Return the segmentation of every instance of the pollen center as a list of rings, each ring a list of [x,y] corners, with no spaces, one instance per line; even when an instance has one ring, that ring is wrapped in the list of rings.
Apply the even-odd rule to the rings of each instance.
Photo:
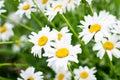
[[[62,5],[58,5],[54,7],[54,11],[56,11],[58,9],[62,9]]]
[[[66,48],[61,48],[56,51],[56,56],[59,58],[63,58],[68,56],[69,54],[69,50]]]
[[[39,46],[43,46],[47,43],[48,39],[46,36],[43,36],[38,39],[38,44]]]
[[[32,77],[30,77],[26,80],[34,80],[34,78]]]
[[[7,29],[8,28],[4,25],[3,25],[0,30],[0,33],[2,33],[6,31]]]
[[[46,4],[48,1],[49,0],[42,0],[42,4]]]
[[[25,5],[21,8],[24,10],[28,10],[30,7],[30,5],[28,4]]]
[[[68,0],[68,3],[72,2],[70,1],[72,0]]]
[[[95,25],[91,25],[89,30],[92,34],[92,32],[97,32],[101,30],[101,25],[97,24],[93,24]]]
[[[58,35],[58,40],[61,40],[62,36],[62,34],[60,32]]]
[[[112,42],[108,41],[103,44],[103,45],[106,50],[112,50],[114,48],[114,44]]]
[[[64,74],[62,73],[58,75],[58,80],[63,80],[64,76]]]
[[[81,72],[80,75],[81,78],[86,79],[88,76],[89,75],[88,72]]]

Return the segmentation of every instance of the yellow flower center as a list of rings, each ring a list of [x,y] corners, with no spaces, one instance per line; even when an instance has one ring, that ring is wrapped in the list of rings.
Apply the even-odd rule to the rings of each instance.
[[[46,4],[48,1],[49,0],[42,0],[42,4]]]
[[[112,42],[108,41],[103,44],[103,45],[106,50],[112,50],[114,48],[114,44]]]
[[[58,5],[54,7],[54,11],[56,11],[58,9],[62,9],[62,5]]]
[[[22,44],[20,42],[16,42],[16,45],[19,46]]]
[[[62,73],[58,75],[58,80],[63,80],[64,76],[64,74]]]
[[[34,80],[34,78],[32,77],[30,77],[26,80]]]
[[[3,25],[0,30],[0,33],[2,33],[6,31],[7,29],[8,28],[4,25]]]
[[[88,77],[89,73],[88,75],[88,72],[81,72],[80,75],[80,77],[84,79]]]
[[[93,24],[95,25],[91,25],[89,30],[92,34],[92,32],[97,32],[101,30],[101,25],[97,24]]]
[[[28,4],[25,5],[21,8],[24,10],[28,10],[30,7],[30,5]]]
[[[58,35],[58,40],[61,40],[62,36],[62,34],[60,32]]]
[[[72,2],[70,1],[72,0],[68,0],[68,3]]]
[[[59,58],[63,58],[69,55],[69,50],[66,48],[61,48],[56,51],[56,56]]]
[[[39,46],[43,46],[47,43],[48,39],[46,36],[43,36],[38,39],[38,44]]]

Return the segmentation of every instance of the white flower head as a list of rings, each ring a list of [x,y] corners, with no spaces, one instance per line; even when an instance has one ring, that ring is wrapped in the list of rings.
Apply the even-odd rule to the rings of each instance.
[[[120,52],[118,48],[120,48],[120,42],[118,42],[119,38],[117,35],[110,35],[112,36],[108,37],[108,41],[107,39],[102,39],[102,41],[100,42],[98,42],[94,45],[93,50],[98,50],[97,57],[100,57],[98,58],[102,59],[105,53],[106,52],[111,62],[112,60],[112,55],[117,58],[120,58]]]
[[[97,13],[93,13],[95,14],[92,16],[89,15],[84,17],[85,21],[81,21],[82,26],[78,26],[81,28],[83,28],[83,31],[79,33],[79,37],[82,37],[82,39],[85,43],[86,44],[94,37],[95,42],[102,40],[103,37],[109,37],[109,32],[110,34],[109,27],[109,26],[115,23],[116,18],[112,15],[111,16],[108,12],[102,11],[101,10],[98,16]]]
[[[76,9],[75,8],[75,7],[80,5],[80,1],[82,0],[66,0],[66,5],[67,3],[66,7],[68,11]]]
[[[37,72],[35,72],[35,68],[33,67],[28,67],[25,71],[23,70],[22,69],[20,74],[21,78],[17,78],[17,80],[43,80],[43,75],[42,77],[43,73],[39,71]]]
[[[34,55],[35,56],[39,56],[39,58],[41,58],[42,48],[45,50],[48,48],[49,49],[53,42],[51,41],[54,40],[54,35],[50,30],[50,28],[46,26],[47,27],[42,28],[41,32],[40,30],[38,34],[34,32],[33,31],[29,37],[30,39],[28,40],[34,44],[34,46],[32,48],[31,54],[32,52]]]
[[[56,1],[53,1],[52,6],[48,6],[46,10],[44,12],[46,13],[44,14],[48,16],[48,20],[52,21],[55,16],[56,16],[59,11],[60,14],[64,14],[62,13],[65,12],[65,7],[66,5],[64,1],[60,0]]]
[[[11,24],[7,22],[8,23],[6,23],[1,27],[0,28],[0,40],[5,41],[9,40],[10,37],[14,35],[12,28],[13,28],[13,24]]]
[[[41,8],[40,9],[44,11],[46,8],[52,4],[53,0],[36,0],[37,5]]]
[[[20,38],[20,41],[19,41],[14,44],[13,44],[12,48],[14,52],[19,52],[21,48],[25,47],[25,41],[26,43],[28,39],[27,39],[26,35],[22,35]]]
[[[32,13],[30,12],[35,12],[36,10],[36,9],[33,3],[31,2],[33,1],[26,1],[24,2],[19,4],[18,9],[19,10],[15,13],[21,17],[23,17],[24,13],[26,16],[26,17],[30,19],[31,18],[30,14]]]
[[[95,67],[94,67],[90,69],[86,66],[84,67],[80,66],[79,69],[74,69],[75,79],[78,80],[97,80],[94,74],[95,74],[96,70],[95,71]]]
[[[53,28],[53,33],[54,33],[56,38],[55,41],[67,40],[68,42],[66,43],[71,44],[71,39],[72,33],[69,33],[69,31],[68,27],[64,27],[59,31],[58,31],[54,29]]]
[[[4,0],[0,0],[0,14],[5,12],[7,11],[1,8],[4,7]]]
[[[56,73],[55,79],[53,80],[71,80],[71,74],[68,70],[66,71],[65,71],[61,69],[59,69]]]
[[[48,66],[54,68],[54,70],[56,70],[60,69],[61,66],[64,70],[65,70],[69,69],[67,67],[67,63],[68,65],[69,61],[73,61],[77,63],[78,63],[77,54],[82,52],[81,51],[80,45],[78,45],[72,46],[72,45],[67,43],[67,41],[57,41],[59,42],[55,43],[54,47],[53,45],[54,48],[47,50],[45,54],[43,55],[46,56],[50,59],[47,60],[48,64]]]

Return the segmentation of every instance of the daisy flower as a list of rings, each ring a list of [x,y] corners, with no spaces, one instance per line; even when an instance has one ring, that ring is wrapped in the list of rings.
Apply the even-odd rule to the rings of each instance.
[[[4,0],[0,0],[0,14],[5,12],[7,11],[1,8],[4,7]]]
[[[75,7],[80,5],[80,1],[82,0],[67,0],[67,4],[66,7],[68,11],[76,9],[75,8]]]
[[[23,48],[25,46],[24,42],[27,42],[27,38],[26,35],[22,35],[20,38],[20,41],[15,43],[14,45],[13,43],[12,50],[15,52],[19,52],[21,48]]]
[[[95,75],[94,75],[96,71],[95,68],[96,67],[94,67],[90,69],[86,66],[84,67],[80,66],[79,69],[74,69],[75,79],[78,80],[96,80],[96,79]]]
[[[40,30],[38,34],[34,32],[33,31],[29,37],[30,39],[28,40],[34,44],[34,46],[32,48],[31,54],[32,52],[34,55],[35,56],[39,56],[39,58],[41,58],[42,48],[44,49],[44,50],[48,48],[48,49],[52,47],[49,46],[51,46],[53,42],[51,41],[54,40],[54,35],[51,31],[50,33],[50,28],[46,26],[47,27],[42,28],[41,32]]]
[[[68,65],[69,61],[73,61],[77,63],[78,63],[77,54],[82,52],[81,51],[80,45],[78,45],[72,46],[72,45],[67,43],[67,41],[60,41],[56,43],[54,44],[56,45],[52,46],[54,47],[46,51],[47,52],[43,55],[46,56],[50,59],[47,60],[48,64],[48,66],[54,68],[54,70],[56,70],[60,69],[61,66],[64,70],[67,70],[67,63]]]
[[[30,12],[35,12],[36,10],[36,9],[33,3],[31,2],[33,1],[26,1],[24,2],[19,4],[18,9],[19,10],[15,13],[21,17],[25,14],[27,18],[31,19],[29,18],[31,18],[30,14],[32,13]]]
[[[40,9],[44,11],[48,6],[50,6],[53,0],[36,0],[36,3],[39,5]]]
[[[33,67],[28,67],[25,71],[23,70],[22,69],[20,74],[21,78],[17,78],[17,80],[43,80],[43,75],[42,77],[43,73],[39,71],[37,72],[35,72],[35,68]]]
[[[58,31],[54,29],[53,28],[53,33],[54,33],[56,37],[55,41],[59,41],[65,39],[70,40],[66,43],[70,44],[71,42],[71,38],[72,34],[68,32],[70,31],[69,30],[68,27],[64,27],[59,31]]]
[[[52,4],[52,6],[48,6],[46,10],[44,12],[46,13],[44,14],[48,16],[48,20],[52,21],[55,16],[56,16],[59,11],[60,14],[64,14],[62,13],[65,12],[65,8],[66,2],[61,0],[57,0],[59,1],[54,1]]]
[[[55,79],[53,80],[71,80],[71,73],[67,70],[68,71],[60,70],[63,68],[59,69],[56,73]]]
[[[120,50],[117,48],[120,48],[120,42],[118,42],[119,39],[117,35],[110,35],[112,36],[108,37],[108,41],[107,39],[104,39],[100,42],[98,42],[94,45],[93,50],[98,50],[97,57],[99,57],[101,60],[106,52],[109,58],[111,62],[112,60],[112,55],[117,58],[120,58]]]
[[[13,28],[13,25],[7,22],[8,23],[6,23],[1,27],[0,28],[0,40],[5,41],[9,40],[10,37],[14,35],[12,28]]]
[[[109,32],[110,32],[108,27],[113,24],[114,24],[116,19],[115,18],[115,17],[111,15],[107,12],[103,11],[100,11],[99,15],[96,14],[98,13],[94,13],[94,15],[92,16],[89,15],[84,17],[85,21],[81,21],[82,26],[78,26],[83,29],[83,31],[79,33],[79,37],[82,37],[82,39],[85,43],[86,44],[94,37],[95,42],[99,41],[104,37],[109,37]]]

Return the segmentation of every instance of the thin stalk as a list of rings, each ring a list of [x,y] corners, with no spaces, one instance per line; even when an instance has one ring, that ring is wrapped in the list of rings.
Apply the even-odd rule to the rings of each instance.
[[[75,80],[74,74],[70,66],[71,65],[67,65],[68,68],[72,76],[73,80]]]
[[[69,28],[72,32],[75,37],[76,37],[78,41],[81,45],[82,46],[85,53],[88,54],[88,49],[87,51],[86,46],[83,41],[81,41],[78,37],[77,33],[76,33],[71,25],[67,19],[63,14],[61,14],[63,18],[67,24]],[[87,56],[87,55],[86,54],[86,56]]]
[[[0,16],[6,19],[8,19],[14,23],[15,24],[17,24],[21,26],[30,31],[35,31],[35,30],[28,26],[24,24],[17,22],[13,21],[6,16],[1,14]]]
[[[23,64],[13,63],[0,63],[0,67],[7,66],[17,66],[15,67],[23,66],[21,67],[29,66],[27,64]]]
[[[92,7],[88,2],[89,9],[90,7],[91,14],[93,17],[94,13]]]
[[[48,20],[47,16],[43,13],[35,1],[36,0],[32,0],[33,2],[39,10],[41,13],[45,18],[52,26],[54,28],[56,28],[54,24]]]
[[[0,42],[0,44],[12,44],[16,42],[14,41],[10,41],[6,42]]]
[[[39,19],[32,13],[31,14],[32,16],[39,25],[41,27],[43,27],[43,24],[39,21],[41,20],[37,20]]]

